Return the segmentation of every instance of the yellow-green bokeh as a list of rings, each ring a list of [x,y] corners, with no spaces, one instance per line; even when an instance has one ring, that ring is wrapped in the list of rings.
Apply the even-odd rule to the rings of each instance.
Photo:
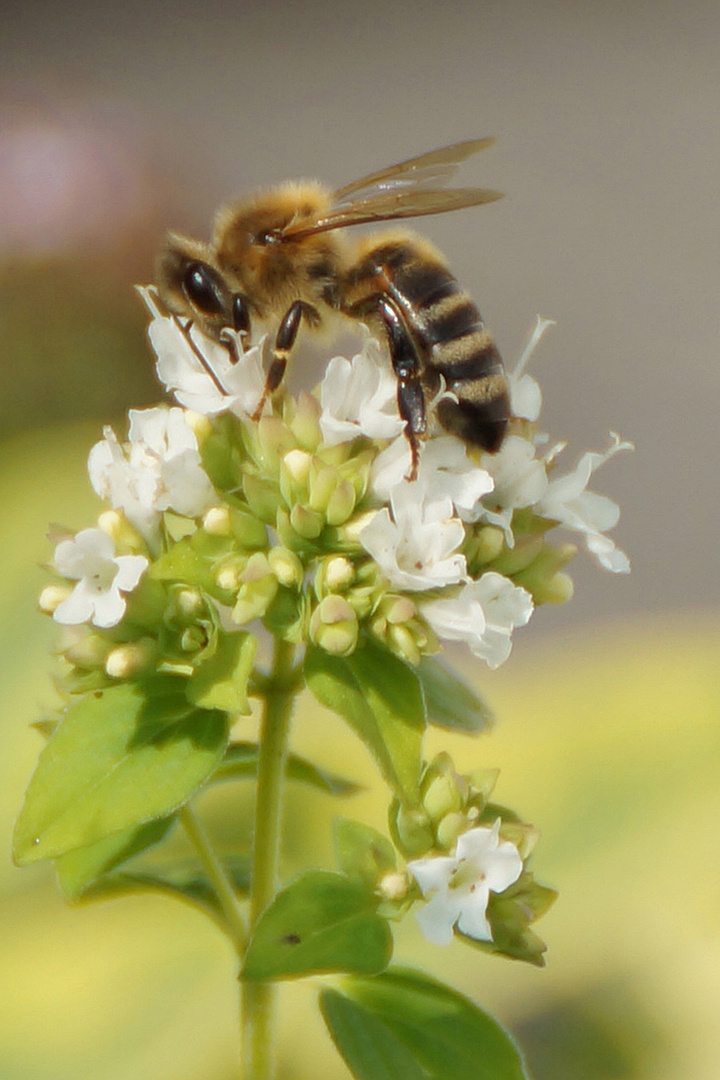
[[[511,661],[496,673],[464,664],[466,675],[480,680],[500,719],[494,732],[476,741],[433,731],[428,751],[450,748],[461,768],[500,766],[497,796],[543,830],[534,865],[539,879],[560,889],[560,900],[538,928],[550,946],[545,970],[480,955],[458,944],[442,950],[423,944],[410,917],[398,933],[398,956],[453,982],[502,1018],[523,1039],[538,1080],[712,1080],[720,1074],[720,1047],[714,1034],[720,991],[720,859],[716,828],[720,815],[720,621],[700,612],[668,613],[661,617],[525,640],[519,631]],[[235,1062],[237,988],[233,958],[218,930],[190,908],[158,895],[67,909],[47,867],[16,870],[3,861],[0,871],[3,993],[0,1002],[0,1079],[10,1080],[119,1080],[150,1075],[156,1080],[230,1079]],[[45,530],[52,520],[76,529],[92,522],[97,506],[85,478],[85,456],[98,433],[92,425],[32,432],[3,443],[0,543],[4,584],[0,594],[0,662],[2,673],[0,827],[4,851],[9,849],[12,822],[42,740],[28,725],[53,702],[50,655],[56,627],[33,609],[43,578],[37,564],[50,556]],[[365,793],[340,803],[295,787],[289,791],[287,873],[306,863],[330,864],[329,823],[337,811],[383,826],[385,809],[373,764],[341,722],[306,702],[295,727],[295,748],[367,785]],[[314,1013],[314,985],[296,984],[283,990],[283,1054],[288,1077],[340,1079],[347,1075]],[[224,814],[247,809],[249,786],[232,785],[199,802],[213,828]],[[219,831],[224,843],[247,843],[247,829],[230,818]]]

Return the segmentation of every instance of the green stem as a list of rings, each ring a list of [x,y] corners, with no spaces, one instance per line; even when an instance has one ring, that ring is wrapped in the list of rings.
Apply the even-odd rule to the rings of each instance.
[[[275,646],[274,660],[267,687],[259,750],[250,905],[250,932],[274,897],[277,889],[281,833],[282,791],[287,755],[291,713],[297,685],[292,676],[294,646],[278,640]],[[248,982],[242,984],[243,1074],[246,1080],[272,1080],[274,1069],[273,1027],[275,1007],[275,984],[271,982]]]
[[[241,956],[247,943],[248,932],[246,922],[233,886],[211,844],[208,835],[193,808],[188,804],[180,810],[179,818],[188,836],[199,855],[214,888],[227,922],[231,938]]]

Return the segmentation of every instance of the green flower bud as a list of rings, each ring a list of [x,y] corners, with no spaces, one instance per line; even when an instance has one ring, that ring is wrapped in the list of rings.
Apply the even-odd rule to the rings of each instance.
[[[544,545],[543,536],[527,536],[517,541],[513,548],[506,548],[499,557],[491,565],[492,569],[508,577],[514,577],[527,568],[538,556]]]
[[[139,675],[148,670],[152,666],[156,656],[157,649],[156,642],[149,638],[144,638],[137,641],[125,643],[115,647],[108,653],[105,663],[106,674],[113,679],[130,679]]]
[[[304,577],[304,568],[299,558],[295,553],[284,547],[272,547],[268,553],[268,563],[271,570],[282,586],[298,588],[302,585]]]
[[[338,471],[333,467],[322,463],[319,459],[315,459],[313,468],[309,478],[309,488],[310,492],[309,505],[312,509],[322,513],[326,511],[328,504],[340,481]]]
[[[235,593],[240,589],[243,580],[242,576],[248,564],[249,560],[246,556],[234,555],[220,563],[215,573],[215,581],[218,587],[226,592]]]
[[[207,613],[207,604],[201,591],[196,588],[185,587],[176,591],[173,596],[174,611],[170,609],[172,614],[176,614],[183,622],[193,621]]]
[[[438,846],[442,849],[448,851],[454,847],[459,836],[468,830],[468,820],[465,814],[458,811],[446,814],[439,822],[436,829],[436,834]]]
[[[391,871],[382,877],[377,886],[376,892],[383,900],[396,901],[404,899],[408,892],[408,880],[406,874],[396,871]]]
[[[483,525],[476,528],[467,540],[465,551],[469,571],[475,574],[488,563],[499,558],[505,546],[505,533],[500,527],[493,525]]]
[[[312,455],[302,450],[296,448],[289,451],[282,459],[280,469],[280,491],[287,505],[292,507],[295,503],[308,501],[311,466],[313,461]]]
[[[324,528],[325,522],[322,514],[307,507],[296,505],[292,507],[289,520],[292,527],[299,536],[306,540],[316,540]]]
[[[230,511],[230,520],[233,538],[243,547],[251,549],[265,549],[268,545],[268,536],[265,524],[252,513],[233,507]]]
[[[280,418],[273,416],[262,416],[256,426],[251,424],[250,429],[255,441],[255,455],[264,472],[273,475],[279,475],[281,461],[287,453],[295,449],[295,440],[293,434]]]
[[[355,576],[355,569],[353,564],[347,557],[334,555],[319,561],[313,584],[316,595],[321,599],[325,594],[345,591],[352,583]]]
[[[106,659],[112,647],[112,642],[98,634],[91,632],[84,635],[65,650],[64,655],[68,662],[84,670],[97,670],[104,669]]]
[[[243,491],[248,504],[259,523],[274,525],[278,509],[280,497],[277,486],[271,480],[248,473],[243,478]]]
[[[398,846],[405,856],[416,856],[423,855],[433,848],[435,840],[431,823],[426,813],[420,808],[408,807],[397,804],[394,818],[391,822]]]
[[[181,651],[190,653],[199,651],[205,648],[208,642],[208,634],[204,627],[198,625],[188,627],[182,632],[179,643]]]
[[[121,511],[112,509],[102,512],[98,518],[98,527],[113,539],[118,552],[147,554],[147,545],[143,537],[130,523]]]
[[[463,798],[459,786],[451,772],[445,771],[439,775],[433,777],[425,790],[422,799],[422,804],[431,820],[437,823],[450,812],[459,811],[463,805]]]
[[[323,439],[319,424],[319,419],[321,412],[320,404],[317,399],[303,390],[298,397],[292,417],[286,412],[285,420],[301,448],[312,453],[317,449]],[[288,397],[286,401],[289,405],[293,399]]]
[[[572,581],[569,576],[560,572],[577,553],[577,547],[571,543],[555,546],[545,543],[531,564],[521,572],[515,575],[514,581],[530,592],[536,604],[547,602],[562,602],[572,596]]]
[[[208,534],[216,536],[230,536],[232,532],[230,509],[228,505],[223,505],[210,508],[203,517],[202,522],[202,527]]]
[[[326,512],[326,518],[329,525],[338,526],[346,522],[353,512],[355,507],[356,497],[355,489],[350,481],[346,480],[340,483],[332,493],[328,502]]]
[[[319,604],[313,613],[310,622],[310,637],[317,645],[332,655],[345,656],[350,655],[355,649],[358,637],[358,623],[356,615],[349,603],[340,595],[327,595]]]
[[[52,615],[59,605],[70,596],[72,590],[71,586],[58,583],[54,583],[46,587],[42,590],[38,599],[38,606],[41,612]]]
[[[240,626],[256,618],[264,616],[278,589],[278,580],[272,572],[266,555],[260,551],[250,557],[244,570],[240,576],[241,583],[232,615],[233,621]]]

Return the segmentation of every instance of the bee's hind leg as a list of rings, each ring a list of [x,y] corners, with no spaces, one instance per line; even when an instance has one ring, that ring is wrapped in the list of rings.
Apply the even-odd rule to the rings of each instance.
[[[400,311],[389,297],[380,294],[376,309],[386,332],[393,368],[398,381],[397,400],[399,415],[406,421],[405,434],[411,450],[411,468],[407,478],[410,482],[416,478],[419,458],[419,438],[426,434],[427,426],[425,398],[421,380],[421,363],[413,340]]]

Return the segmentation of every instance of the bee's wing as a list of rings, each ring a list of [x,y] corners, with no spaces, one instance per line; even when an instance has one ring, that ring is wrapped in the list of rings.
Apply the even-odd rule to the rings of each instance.
[[[313,224],[284,230],[282,240],[299,240],[314,234],[338,228],[387,220],[435,214],[490,202],[502,197],[502,193],[491,189],[473,188],[446,189],[446,184],[466,158],[492,144],[494,139],[487,138],[467,141],[427,153],[372,174],[335,192],[332,210]]]
[[[339,189],[334,194],[334,205],[339,206],[351,201],[366,200],[390,189],[413,188],[424,186],[442,186],[453,176],[461,163],[474,154],[492,145],[496,139],[489,137],[460,142],[407,160],[366,176]]]

